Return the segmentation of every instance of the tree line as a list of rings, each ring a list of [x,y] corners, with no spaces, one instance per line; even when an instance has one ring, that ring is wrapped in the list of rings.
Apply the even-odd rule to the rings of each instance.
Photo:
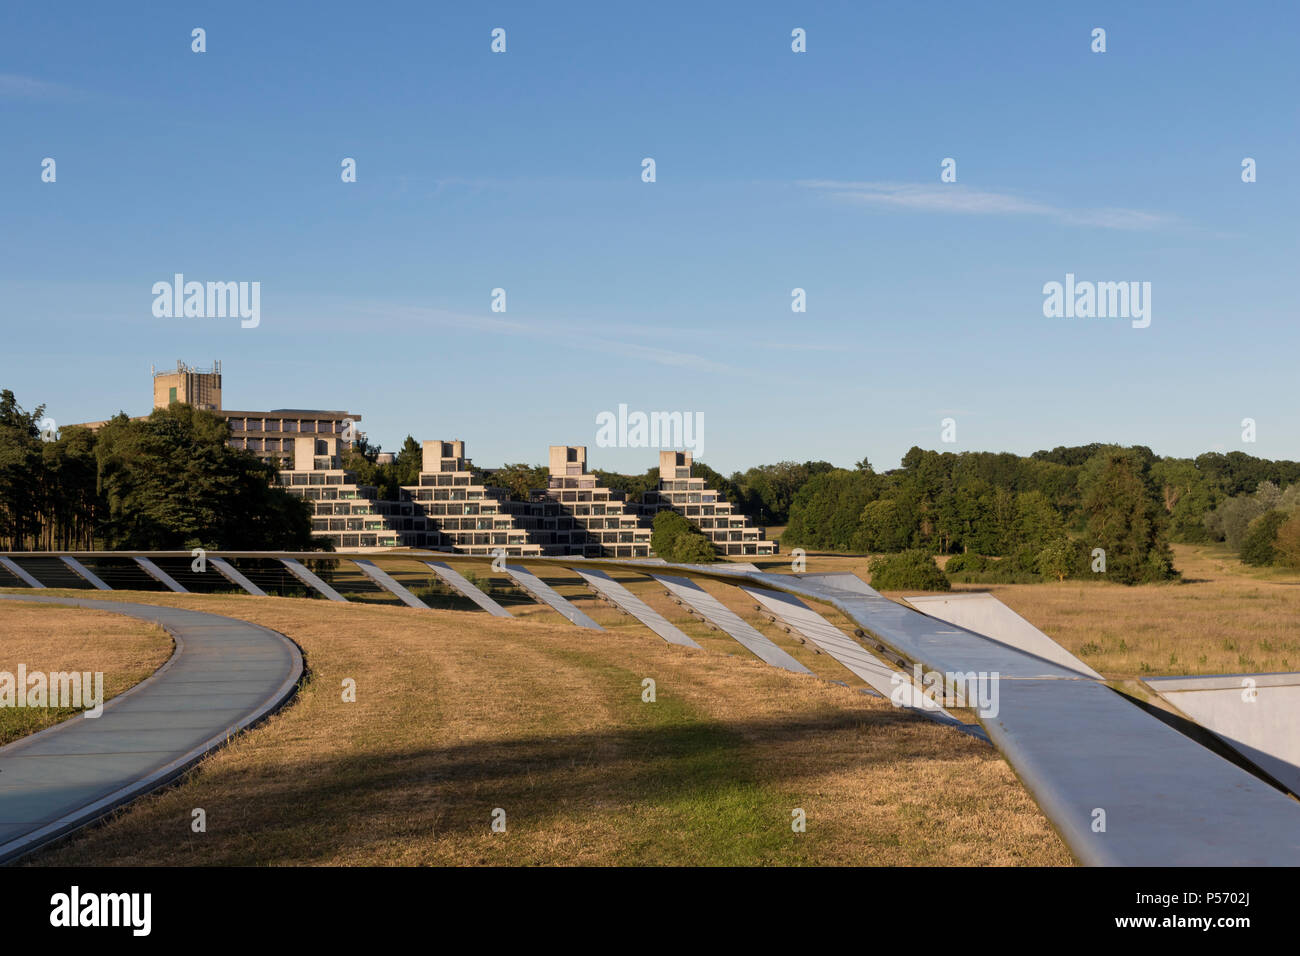
[[[121,413],[97,430],[71,427],[55,435],[41,433],[44,405],[24,411],[11,390],[0,391],[0,550],[187,550],[191,549],[312,550],[310,506],[276,485],[276,469],[247,452],[228,446],[228,424],[213,414],[180,404],[156,410],[145,419],[133,420]]]
[[[1194,459],[1162,458],[1146,447],[1093,444],[1030,454],[909,450],[899,468],[878,475],[865,459],[854,468],[825,470],[805,480],[789,503],[789,524],[781,539],[784,546],[870,553],[914,550],[953,555],[946,568],[974,580],[1002,574],[1003,579],[1062,578],[1096,572],[1099,548],[1107,579],[1133,583],[1174,578],[1169,542],[1224,541],[1239,549],[1251,520],[1300,497],[1300,462],[1263,460],[1240,452],[1204,454]]]
[[[1040,451],[1031,454],[909,450],[897,469],[877,473],[866,458],[847,470],[823,461],[785,461],[724,475],[697,461],[693,473],[762,525],[785,525],[782,546],[848,552],[949,554],[947,573],[970,580],[1061,578],[1097,571],[1097,550],[1102,551],[1107,578],[1131,583],[1175,577],[1169,543],[1223,541],[1250,563],[1300,566],[1300,462],[1259,459],[1241,452],[1209,453],[1192,458],[1161,458],[1146,447],[1095,444]],[[229,444],[227,423],[210,413],[178,403],[137,421],[120,414],[99,429],[71,428],[56,436],[40,434],[44,405],[26,412],[8,389],[0,391],[0,550],[179,549],[311,549],[309,506],[276,485],[276,468]],[[378,463],[379,448],[360,439],[344,457],[344,465],[385,498],[397,498],[399,486],[417,485],[422,459],[420,444],[408,435],[392,462]],[[480,479],[521,500],[548,482],[546,466],[515,463],[476,471]],[[657,467],[638,475],[595,471],[601,483],[637,502],[659,483]],[[687,536],[679,547],[699,553],[698,542]],[[682,530],[673,523],[664,532],[674,537]]]

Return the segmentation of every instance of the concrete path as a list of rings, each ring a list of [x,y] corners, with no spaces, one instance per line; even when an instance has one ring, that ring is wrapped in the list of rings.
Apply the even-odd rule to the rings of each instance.
[[[0,863],[8,862],[82,826],[177,776],[229,737],[274,710],[291,696],[304,668],[300,651],[289,639],[270,629],[230,618],[176,608],[98,600],[1,594],[0,599],[98,609],[156,622],[172,635],[177,646],[171,659],[151,677],[108,702],[99,718],[79,716],[0,748]],[[0,666],[16,666],[17,662],[0,661]]]

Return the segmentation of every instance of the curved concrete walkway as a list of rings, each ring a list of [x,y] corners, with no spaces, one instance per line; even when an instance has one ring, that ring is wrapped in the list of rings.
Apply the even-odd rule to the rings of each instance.
[[[274,710],[291,696],[304,668],[301,653],[289,639],[270,629],[235,619],[177,608],[97,600],[0,594],[0,599],[98,609],[156,622],[172,635],[176,646],[172,658],[152,676],[106,703],[101,717],[91,719],[81,715],[0,748],[0,863],[8,862],[82,826],[177,776],[234,734]]]

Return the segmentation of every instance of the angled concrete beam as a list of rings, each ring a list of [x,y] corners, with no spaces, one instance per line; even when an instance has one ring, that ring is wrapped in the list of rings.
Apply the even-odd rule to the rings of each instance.
[[[574,568],[575,572],[601,593],[652,631],[670,643],[688,647],[699,648],[697,643],[651,608],[637,596],[602,571]]]
[[[1103,679],[1101,675],[991,594],[979,592],[907,597],[906,601],[923,613],[1042,658],[1065,666],[1095,679]]]
[[[438,562],[422,562],[428,567],[442,580],[453,589],[492,615],[502,617],[512,617],[510,613],[497,602],[446,563]]]
[[[0,557],[0,564],[30,587],[38,589],[44,589],[47,587],[39,581],[15,562],[7,557]]]
[[[871,589],[853,591],[805,580],[801,575],[748,574],[754,582],[830,603],[859,624],[890,651],[939,672],[997,672],[1000,692],[997,713],[979,717],[987,732],[1078,859],[1089,865],[1294,865],[1300,858],[1300,804],[1129,702],[1107,686],[1074,670],[966,630],[945,628],[934,619],[887,600]],[[1100,829],[1098,809],[1105,813],[1105,830]]]
[[[210,557],[206,559],[229,581],[244,589],[247,593],[257,596],[267,597],[265,592],[253,583],[225,559]]]
[[[1185,715],[1211,732],[1293,793],[1300,795],[1300,686],[1300,672],[1181,677],[1145,678],[1145,684]]]
[[[290,558],[282,558],[281,562],[298,580],[312,588],[329,600],[342,603],[349,603],[341,595],[312,572],[298,560]]]
[[[983,721],[992,739],[1078,859],[1085,864],[1111,866],[1294,866],[1300,858],[1300,806],[1293,799],[1135,706],[1103,684],[1089,680],[1015,679],[1002,681],[998,717]]]
[[[189,593],[186,589],[167,574],[152,561],[145,557],[135,557],[134,561],[149,575],[172,591],[178,593]]]
[[[74,558],[64,556],[60,558],[63,563],[98,590],[103,590],[107,591],[112,589],[97,576]]]
[[[596,630],[604,630],[600,625],[560,595],[534,574],[522,566],[506,564],[504,569],[514,582],[541,603],[547,604],[572,623],[580,627]]]
[[[362,559],[353,559],[353,563],[367,576],[373,581],[396,596],[408,606],[419,609],[429,609],[427,605],[385,571],[370,561]]]
[[[906,674],[893,670],[793,595],[744,585],[742,590],[757,600],[764,608],[811,641],[882,695],[900,706],[916,710],[952,725],[979,731],[977,736],[987,739],[982,730],[962,723],[936,702],[923,694]]]
[[[708,621],[730,636],[768,664],[797,673],[811,674],[810,670],[796,660],[767,637],[748,624],[711,594],[687,578],[670,575],[653,574],[653,578],[667,588],[674,595],[686,603]]]

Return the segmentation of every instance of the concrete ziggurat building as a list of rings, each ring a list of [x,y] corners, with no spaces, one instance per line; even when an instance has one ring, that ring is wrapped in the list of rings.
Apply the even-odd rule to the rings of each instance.
[[[652,530],[640,506],[625,501],[622,493],[600,486],[596,475],[586,473],[586,446],[550,446],[548,488],[542,493],[545,501],[558,507],[572,522],[569,532],[570,554],[582,554],[589,557],[619,557],[642,558],[653,556],[651,545]]]
[[[294,467],[279,472],[280,483],[286,490],[310,503],[313,536],[331,540],[335,548],[393,548],[402,545],[389,506],[398,503],[379,501],[377,487],[356,484],[354,473],[343,469],[339,453],[339,439],[335,437],[321,438],[299,436],[295,441]]]
[[[178,361],[175,370],[151,370],[154,409],[185,403],[223,419],[231,429],[228,443],[280,468],[280,482],[288,491],[311,502],[313,535],[331,540],[336,549],[409,547],[488,555],[502,548],[508,557],[581,555],[586,557],[639,558],[654,557],[651,545],[654,515],[667,508],[678,512],[699,529],[723,556],[755,556],[776,554],[777,546],[717,491],[707,488],[705,478],[691,477],[692,455],[688,452],[660,451],[660,484],[639,502],[626,501],[623,493],[601,486],[596,475],[588,473],[586,446],[550,446],[548,487],[532,491],[527,501],[511,500],[509,490],[482,484],[464,453],[464,441],[423,441],[419,485],[400,488],[398,501],[380,499],[377,487],[361,485],[341,465],[341,454],[353,446],[361,414],[338,410],[280,409],[262,412],[223,409],[221,362],[203,369]],[[107,423],[99,420],[82,426],[95,430]],[[393,462],[389,453],[379,460]]]
[[[704,477],[692,477],[692,455],[688,452],[660,451],[659,489],[644,495],[643,511],[651,516],[666,508],[676,511],[701,530],[722,554],[729,556],[746,556],[769,555],[776,553],[776,542],[765,540],[762,530],[753,524],[717,491],[707,488]]]
[[[460,553],[489,555],[498,549],[513,557],[538,556],[544,553],[541,545],[532,540],[530,531],[536,529],[535,516],[528,513],[527,503],[510,501],[506,490],[479,483],[464,452],[464,441],[424,441],[422,445],[422,464],[418,485],[400,488],[401,500],[396,503],[403,546],[454,550]]]
[[[551,446],[548,487],[533,491],[527,501],[510,500],[508,490],[483,483],[464,454],[464,441],[423,441],[419,484],[401,487],[399,500],[380,500],[377,487],[357,484],[354,474],[342,468],[337,437],[296,439],[294,467],[280,471],[280,485],[311,504],[313,536],[328,538],[336,549],[407,547],[488,556],[502,550],[508,557],[561,556],[651,558],[652,515],[671,505],[681,479],[669,479],[670,487],[647,495],[650,505],[627,502],[621,493],[601,486],[594,475],[586,472],[586,449],[582,446]],[[761,530],[752,526],[715,492],[703,487],[704,479],[696,477],[682,494],[681,511],[727,554],[774,554],[775,544],[761,539]]]

